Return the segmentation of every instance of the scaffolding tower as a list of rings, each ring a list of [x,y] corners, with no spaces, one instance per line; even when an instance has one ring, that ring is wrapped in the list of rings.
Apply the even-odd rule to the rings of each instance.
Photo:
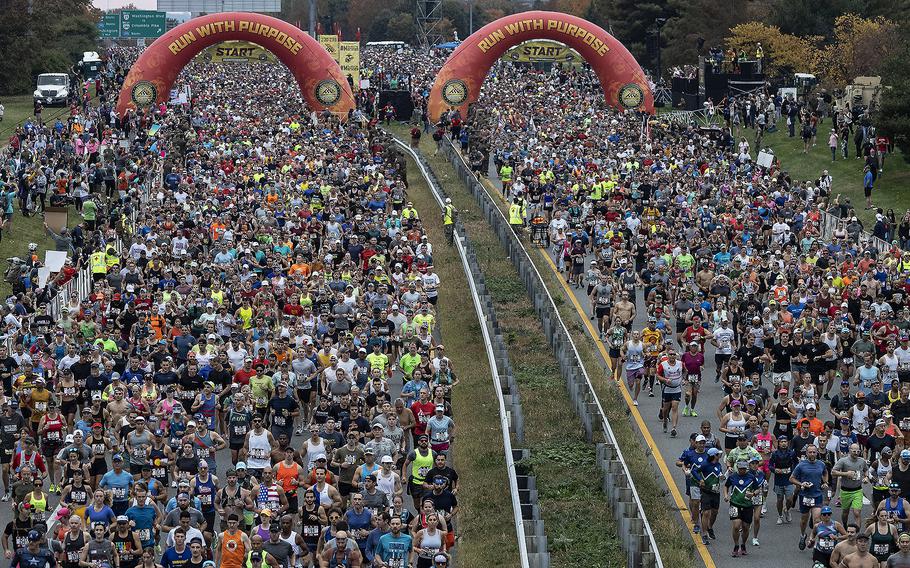
[[[442,0],[417,0],[416,5],[416,13],[417,35],[420,47],[427,48],[441,43],[446,40],[442,36],[439,25],[442,17]]]

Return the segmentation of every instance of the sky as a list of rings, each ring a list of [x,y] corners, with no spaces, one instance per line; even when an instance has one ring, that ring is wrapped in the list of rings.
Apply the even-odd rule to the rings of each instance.
[[[157,0],[93,0],[94,7],[104,10],[121,7],[131,4],[135,5],[138,9],[147,9],[154,10],[157,6]]]

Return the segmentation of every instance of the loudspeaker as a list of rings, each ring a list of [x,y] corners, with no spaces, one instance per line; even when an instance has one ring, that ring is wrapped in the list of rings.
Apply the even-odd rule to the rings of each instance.
[[[388,90],[379,92],[378,108],[383,108],[390,102],[395,109],[396,119],[402,121],[410,120],[413,113],[414,105],[409,92],[401,90],[395,91]]]
[[[685,110],[692,111],[700,109],[701,107],[699,100],[699,96],[697,93],[693,94],[688,94],[688,93],[684,95],[685,106]]]

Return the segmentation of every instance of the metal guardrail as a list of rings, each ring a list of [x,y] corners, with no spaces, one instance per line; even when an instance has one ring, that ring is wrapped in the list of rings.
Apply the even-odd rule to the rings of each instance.
[[[825,210],[821,211],[820,234],[822,240],[831,241],[834,233],[840,225],[844,224],[848,221]],[[857,242],[858,245],[865,248],[871,247],[875,249],[879,255],[888,253],[892,250],[893,245],[873,235],[867,231],[863,230],[859,235]]]
[[[485,215],[522,278],[542,322],[545,333],[560,362],[560,368],[578,413],[585,425],[588,441],[594,440],[595,426],[601,429],[605,443],[598,447],[598,461],[605,474],[602,488],[613,505],[613,512],[619,528],[618,535],[627,553],[627,564],[632,567],[663,568],[663,563],[659,553],[654,535],[632,477],[612,429],[573,339],[538,269],[496,202],[472,171],[449,138],[445,136],[443,147],[454,168],[483,209]]]
[[[490,320],[485,313],[479,296],[474,272],[469,265],[463,236],[456,233],[454,242],[468,282],[474,307],[481,329],[485,349],[490,366],[499,409],[499,418],[503,440],[508,480],[519,551],[519,560],[522,568],[531,568],[527,544],[527,537],[523,521],[516,468],[511,441],[511,431],[509,414],[507,411],[499,372],[491,338]],[[404,143],[395,138],[396,143],[414,159],[432,194],[441,209],[445,206],[444,200],[436,183],[425,167],[419,155]]]

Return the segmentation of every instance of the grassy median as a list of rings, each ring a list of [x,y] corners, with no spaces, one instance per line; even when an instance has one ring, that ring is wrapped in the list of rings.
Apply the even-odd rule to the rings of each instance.
[[[527,462],[537,479],[541,510],[548,539],[552,566],[587,566],[594,562],[599,566],[625,566],[626,562],[607,499],[600,489],[602,475],[596,463],[595,446],[586,442],[581,424],[571,405],[555,359],[518,274],[473,199],[464,188],[443,155],[433,156],[434,144],[430,139],[421,142],[421,150],[456,207],[474,247],[491,295],[519,387],[525,423],[525,438],[523,446],[531,450],[531,457]],[[391,127],[392,131],[404,139],[408,134],[404,127]]]
[[[453,409],[457,438],[454,448],[454,466],[459,473],[459,536],[457,556],[459,566],[518,566],[518,551],[499,420],[499,407],[494,394],[490,368],[480,339],[481,331],[464,271],[456,249],[446,245],[439,208],[417,167],[409,157],[408,164],[409,197],[418,211],[434,248],[434,267],[442,282],[442,290],[437,307],[440,335],[460,382],[453,394]]]
[[[551,293],[562,317],[569,329],[607,415],[641,498],[665,566],[690,566],[695,564],[695,549],[668,491],[650,460],[651,455],[629,417],[628,409],[619,390],[612,381],[604,381],[604,365],[593,342],[584,329],[571,305],[564,301],[562,288],[539,255],[530,254]],[[433,156],[434,146],[431,140],[423,140],[421,149],[455,203],[462,212],[462,219],[475,217],[494,241],[496,253],[503,257],[489,266],[484,262],[484,274],[492,294],[510,294],[514,299],[518,293],[508,280],[501,281],[498,273],[506,267],[515,274],[511,261],[505,258],[498,240],[488,228],[474,199],[456,176],[449,162],[443,155]],[[522,389],[522,407],[529,404],[528,397],[558,386],[560,398],[568,403],[564,385],[554,361],[548,365],[528,359],[523,352],[514,352],[510,345],[510,356]],[[549,520],[552,515],[545,514],[547,532],[554,554],[559,558],[559,547],[572,548],[572,543],[562,539],[585,538],[570,521],[577,518],[580,524],[587,522],[584,512],[576,510],[572,515],[562,517],[566,532],[557,532]],[[579,424],[566,422],[565,416],[576,416],[570,407],[564,415],[557,414],[541,423],[551,430],[552,435],[564,441],[577,452],[578,446],[569,442],[573,432],[580,432]],[[551,352],[532,307],[522,297],[523,303],[517,310],[524,312],[527,326],[534,323],[540,351]],[[598,485],[602,475],[595,467],[588,471],[588,494],[599,491]],[[547,447],[535,449],[531,444],[534,463],[548,456]],[[468,225],[468,233],[479,252],[485,248],[478,241],[477,230]],[[571,491],[571,480],[562,479],[563,489]],[[402,137],[408,136],[405,128],[395,130]],[[515,284],[524,295],[524,285],[518,280]],[[527,407],[525,412],[529,430],[531,421]],[[502,320],[505,315],[497,304],[497,313]],[[619,545],[610,538],[610,548]],[[615,534],[615,527],[605,534]],[[568,451],[562,455],[571,460]],[[587,462],[576,462],[575,468]],[[557,495],[563,491],[554,488]]]

